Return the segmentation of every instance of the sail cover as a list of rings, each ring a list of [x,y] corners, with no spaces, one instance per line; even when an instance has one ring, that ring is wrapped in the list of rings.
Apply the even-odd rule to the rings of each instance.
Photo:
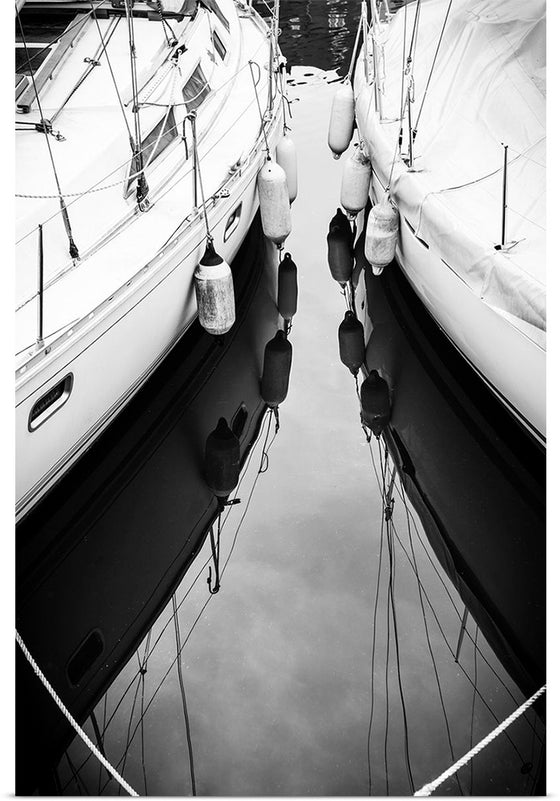
[[[375,36],[379,57],[382,118],[374,113],[373,90],[358,67],[355,82],[357,117],[361,135],[367,145],[375,169],[386,186],[391,176],[391,194],[418,237],[425,241],[482,298],[544,348],[546,323],[545,286],[545,0],[479,0],[424,0],[419,11],[416,41],[411,42],[417,3],[404,7]],[[413,144],[413,172],[397,157],[402,97],[406,98],[409,76],[403,77],[403,52],[411,57],[411,128],[418,128]],[[501,243],[505,144],[507,148],[507,185],[506,248],[495,249]],[[407,152],[407,111],[405,115],[403,153]]]

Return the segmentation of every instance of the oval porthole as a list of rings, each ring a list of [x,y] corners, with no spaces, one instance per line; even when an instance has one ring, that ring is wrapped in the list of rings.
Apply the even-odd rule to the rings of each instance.
[[[34,431],[44,423],[66,403],[71,393],[73,385],[73,374],[68,374],[67,376],[52,387],[35,402],[29,415],[28,426],[29,431]]]
[[[242,207],[242,203],[240,203],[233,212],[227,220],[224,232],[224,243],[231,236],[238,226],[240,221]]]

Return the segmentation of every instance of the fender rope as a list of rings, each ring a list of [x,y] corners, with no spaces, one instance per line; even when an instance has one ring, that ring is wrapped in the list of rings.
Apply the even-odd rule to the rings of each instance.
[[[130,796],[138,797],[140,795],[133,790],[131,786],[120,776],[116,770],[101,753],[72,716],[42,672],[28,650],[16,629],[16,640],[26,658],[36,674],[57,705],[80,737],[87,746],[113,777],[123,788]]]
[[[450,777],[466,764],[487,745],[493,740],[528,709],[546,690],[546,685],[543,685],[537,692],[526,701],[473,748],[444,772],[436,779],[426,784],[420,789],[414,793],[414,797],[426,797],[431,795],[434,790],[448,778]]]

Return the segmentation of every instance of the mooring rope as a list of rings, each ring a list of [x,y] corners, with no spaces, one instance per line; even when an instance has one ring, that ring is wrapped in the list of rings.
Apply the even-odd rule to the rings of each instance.
[[[433,791],[448,778],[455,774],[458,770],[469,762],[473,757],[479,753],[491,742],[519,717],[546,691],[546,685],[544,685],[535,693],[507,718],[466,754],[445,771],[436,779],[426,784],[420,789],[414,793],[414,797],[426,797],[431,795]]]
[[[16,640],[26,658],[43,685],[66,718],[83,741],[90,750],[104,766],[112,776],[123,788],[130,796],[139,797],[139,795],[116,770],[101,753],[88,736],[73,717],[62,701],[37,664],[23,641],[18,631],[16,629]]]

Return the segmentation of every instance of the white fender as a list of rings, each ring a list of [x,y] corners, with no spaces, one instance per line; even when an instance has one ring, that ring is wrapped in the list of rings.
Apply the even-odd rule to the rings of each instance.
[[[200,324],[209,333],[213,335],[222,335],[229,331],[235,321],[235,302],[233,280],[230,266],[215,251],[212,244],[209,244],[194,273],[195,290]]]
[[[290,202],[286,175],[281,166],[268,158],[258,174],[257,183],[263,230],[265,235],[280,247],[291,231]]]
[[[373,206],[370,212],[367,225],[364,250],[366,258],[371,265],[374,273],[379,275],[388,264],[394,259],[398,237],[399,223],[399,217],[397,209],[386,197],[384,200]]]
[[[354,95],[352,87],[349,81],[345,80],[336,92],[333,98],[328,135],[328,144],[336,160],[340,156],[348,147],[352,138],[354,121]]]
[[[350,217],[354,217],[366,206],[369,195],[369,190],[371,178],[371,164],[368,156],[358,147],[354,151],[350,158],[346,160],[343,170],[340,199],[342,205]]]
[[[298,190],[297,167],[297,153],[295,144],[290,136],[284,133],[278,144],[276,151],[276,160],[278,165],[282,167],[286,175],[290,205],[296,199]]]

